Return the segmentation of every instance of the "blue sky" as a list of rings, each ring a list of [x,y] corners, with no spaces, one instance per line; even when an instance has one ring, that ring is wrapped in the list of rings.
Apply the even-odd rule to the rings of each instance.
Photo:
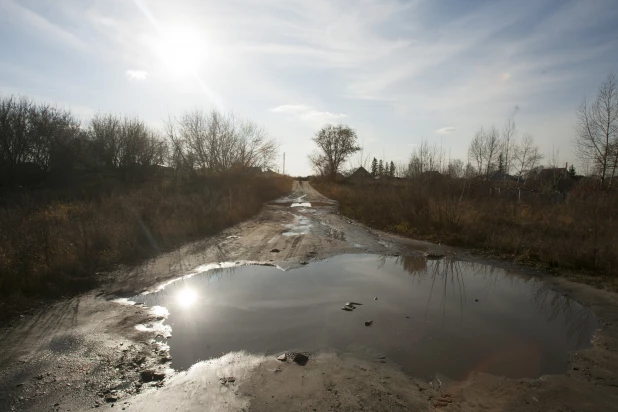
[[[19,93],[70,108],[85,121],[96,111],[135,114],[158,128],[169,117],[188,109],[217,107],[251,119],[266,128],[281,144],[289,174],[306,174],[310,170],[305,156],[313,150],[311,135],[325,123],[346,123],[357,129],[367,154],[403,163],[422,138],[441,144],[452,157],[466,160],[468,142],[480,125],[500,127],[517,106],[515,118],[520,133],[530,132],[548,158],[553,148],[560,151],[560,162],[578,163],[572,149],[576,108],[585,96],[592,97],[609,72],[618,72],[618,4],[617,0],[451,1],[435,0],[184,0],[0,0],[0,94]]]

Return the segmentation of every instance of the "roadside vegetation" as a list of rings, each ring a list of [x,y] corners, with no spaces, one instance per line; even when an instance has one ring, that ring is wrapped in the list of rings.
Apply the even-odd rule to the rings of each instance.
[[[20,97],[0,97],[0,300],[5,303],[23,298],[68,296],[95,286],[99,280],[97,273],[122,263],[132,264],[188,242],[217,232],[257,213],[265,201],[278,197],[291,190],[291,179],[273,172],[263,173],[275,160],[278,145],[255,124],[216,112],[191,112],[168,122],[163,133],[148,127],[141,119],[99,113],[84,125],[68,111]]]
[[[512,115],[500,129],[493,126],[480,128],[470,141],[467,164],[458,159],[447,159],[447,151],[424,140],[414,148],[407,163],[399,164],[369,157],[353,142],[342,155],[351,165],[353,153],[361,152],[354,168],[323,171],[317,167],[312,183],[317,190],[340,203],[341,213],[374,228],[416,238],[471,248],[528,263],[580,274],[583,279],[615,288],[618,284],[618,143],[618,84],[614,75],[610,75],[600,88],[595,100],[583,102],[577,113],[576,140],[572,143],[582,162],[583,174],[578,174],[573,165],[559,164],[557,150],[543,156],[530,133],[519,134]],[[337,153],[342,146],[333,144],[318,144],[323,154],[313,155],[313,159],[339,158]]]

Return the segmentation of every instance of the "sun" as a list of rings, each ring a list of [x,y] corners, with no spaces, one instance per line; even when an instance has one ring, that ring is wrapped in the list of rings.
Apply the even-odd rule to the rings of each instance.
[[[182,307],[187,309],[194,305],[198,299],[198,296],[195,290],[188,288],[186,288],[179,291],[176,296],[177,303]]]
[[[160,30],[160,36],[154,47],[157,54],[165,66],[172,74],[180,76],[192,75],[197,73],[203,63],[207,53],[207,43],[204,35],[201,31],[189,26],[172,26]]]

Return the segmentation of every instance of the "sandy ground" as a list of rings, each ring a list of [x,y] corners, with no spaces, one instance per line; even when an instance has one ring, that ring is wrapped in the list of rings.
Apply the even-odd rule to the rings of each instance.
[[[571,354],[569,373],[532,379],[510,379],[484,374],[473,374],[464,382],[451,381],[438,375],[429,380],[407,376],[389,360],[332,353],[313,354],[306,366],[246,353],[231,353],[219,359],[197,364],[188,371],[178,373],[168,368],[169,357],[165,345],[155,341],[163,320],[162,316],[138,305],[116,303],[113,299],[153,289],[171,280],[191,273],[197,266],[218,262],[271,262],[283,268],[291,268],[343,253],[416,254],[436,250],[449,255],[527,272],[531,271],[502,261],[488,262],[459,249],[441,247],[370,230],[338,214],[336,204],[320,195],[306,182],[295,182],[294,191],[289,197],[265,206],[259,215],[210,239],[188,245],[136,268],[123,268],[107,275],[103,288],[73,299],[61,301],[24,316],[0,331],[0,410],[75,410],[112,407],[130,411],[477,411],[618,411],[618,295],[537,272],[556,291],[567,294],[594,311],[601,325],[590,348]],[[291,202],[312,202],[313,208],[291,208]],[[234,377],[233,382],[221,383],[221,378]]]

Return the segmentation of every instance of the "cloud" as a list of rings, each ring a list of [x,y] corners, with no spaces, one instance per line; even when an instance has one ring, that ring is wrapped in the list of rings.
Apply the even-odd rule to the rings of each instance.
[[[308,105],[282,105],[271,109],[272,112],[288,115],[290,119],[295,119],[315,123],[321,123],[332,122],[347,116],[343,113],[337,114],[326,111],[320,111]]]
[[[453,133],[457,131],[457,128],[453,127],[443,127],[443,128],[436,130],[435,133],[442,134],[446,134]]]
[[[6,13],[13,24],[17,23],[24,27],[33,28],[42,35],[47,40],[54,41],[81,51],[87,51],[86,45],[82,40],[72,33],[66,30],[60,26],[53,23],[51,21],[30,9],[16,3],[10,0],[0,0],[0,8]]]
[[[141,70],[127,70],[126,72],[126,76],[128,80],[133,81],[143,81],[147,79],[148,73],[147,71]]]

